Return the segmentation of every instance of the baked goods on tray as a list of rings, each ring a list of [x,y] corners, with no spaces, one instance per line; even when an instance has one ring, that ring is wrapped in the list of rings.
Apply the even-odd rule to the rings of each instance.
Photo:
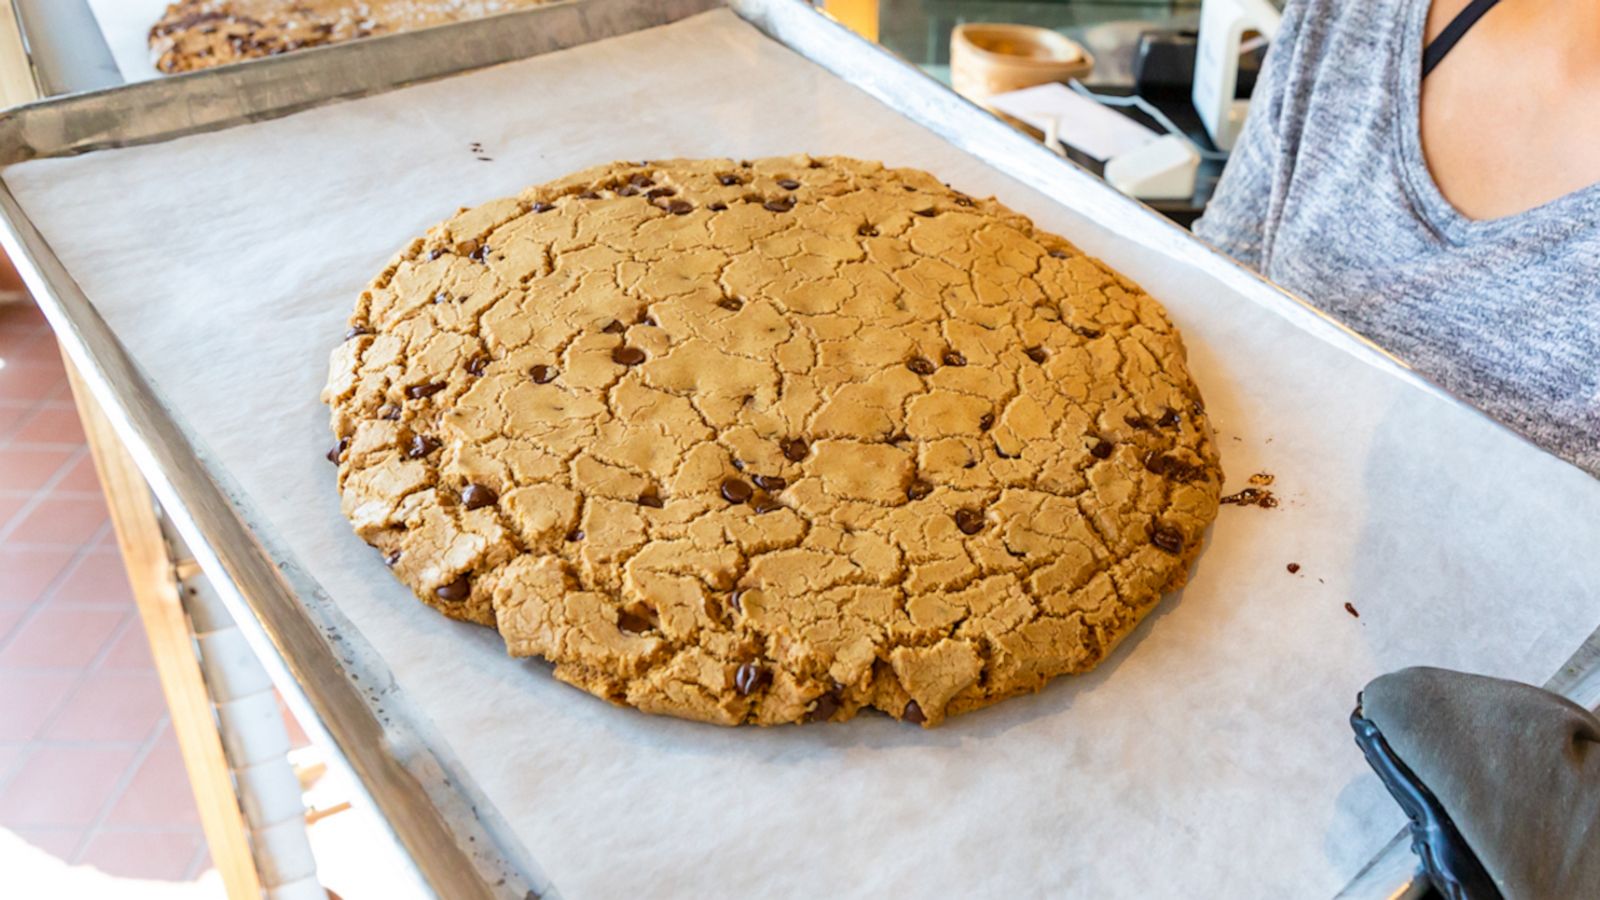
[[[924,172],[849,159],[797,157],[752,160],[675,160],[602,165],[457,214],[403,249],[361,295],[327,381],[343,510],[404,584],[444,615],[497,628],[511,654],[549,659],[558,678],[618,704],[721,724],[845,720],[867,706],[924,726],[1094,667],[1187,572],[1217,511],[1221,478],[1216,445],[1178,335],[1159,305],[1130,281],[996,202],[963,195]]]
[[[379,34],[398,32],[471,19],[538,5],[547,0],[176,0],[152,28],[148,39],[156,68],[169,75]]]

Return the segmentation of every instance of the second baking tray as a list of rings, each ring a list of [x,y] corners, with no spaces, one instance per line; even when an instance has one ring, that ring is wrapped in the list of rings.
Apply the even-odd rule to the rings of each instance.
[[[1595,481],[1447,398],[1316,313],[792,1],[653,3],[594,0],[44,104],[0,118],[8,238],[59,331],[191,539],[284,664],[437,886],[467,857],[481,886],[601,897],[979,893],[1166,897],[1196,889],[1234,896],[1331,895],[1393,834],[1401,820],[1350,744],[1344,720],[1364,680],[1400,665],[1429,662],[1543,681],[1600,621],[1600,562],[1588,553],[1600,503]],[[1189,587],[1166,601],[1100,670],[924,732],[872,717],[826,727],[722,730],[614,709],[553,681],[540,665],[506,659],[493,633],[445,621],[410,598],[339,515],[318,388],[356,294],[406,240],[455,210],[603,160],[751,155],[841,153],[929,169],[967,193],[991,194],[1116,266],[1165,302],[1183,332],[1235,486],[1260,470],[1276,474],[1279,509],[1225,508]]]

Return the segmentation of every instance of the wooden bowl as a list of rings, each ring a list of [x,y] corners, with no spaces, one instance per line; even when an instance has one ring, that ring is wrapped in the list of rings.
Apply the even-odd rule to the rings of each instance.
[[[1034,26],[988,23],[967,23],[954,27],[951,39],[951,77],[954,90],[979,103],[991,95],[1045,83],[1086,77],[1093,69],[1093,57],[1082,45],[1052,30]]]

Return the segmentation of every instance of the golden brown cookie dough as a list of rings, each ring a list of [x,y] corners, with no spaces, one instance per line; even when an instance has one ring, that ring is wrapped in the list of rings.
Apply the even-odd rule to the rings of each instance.
[[[179,0],[168,5],[164,16],[150,29],[149,42],[156,67],[169,75],[346,40],[479,18],[501,12],[538,5],[548,0]]]
[[[511,654],[553,661],[556,677],[619,704],[721,724],[845,720],[867,705],[925,726],[1095,666],[1166,592],[1181,585],[1217,510],[1221,479],[1216,446],[1178,335],[1157,302],[1124,278],[996,202],[961,195],[926,173],[844,158],[624,162],[595,168],[459,213],[404,249],[359,299],[347,339],[333,354],[328,387],[343,510],[404,583],[445,615],[498,628]]]

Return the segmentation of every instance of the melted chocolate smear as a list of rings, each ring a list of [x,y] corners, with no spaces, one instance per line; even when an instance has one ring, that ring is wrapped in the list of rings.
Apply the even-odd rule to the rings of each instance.
[[[637,634],[651,630],[653,626],[649,619],[629,611],[619,611],[618,620],[618,626],[621,631]]]
[[[753,475],[752,480],[755,485],[763,490],[771,492],[777,492],[782,490],[788,485],[784,478],[773,476]]]
[[[1267,509],[1275,508],[1279,505],[1279,501],[1270,490],[1251,487],[1221,498],[1219,503],[1243,506],[1252,506]]]

